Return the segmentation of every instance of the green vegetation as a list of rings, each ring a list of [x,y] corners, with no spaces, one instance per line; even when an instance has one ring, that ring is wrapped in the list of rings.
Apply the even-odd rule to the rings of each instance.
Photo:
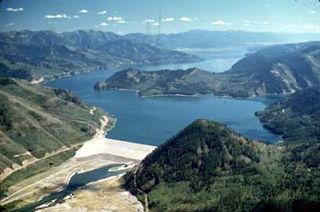
[[[105,113],[99,109],[92,110],[92,108],[82,103],[80,99],[67,91],[59,89],[52,89],[35,86],[23,81],[0,77],[0,172],[4,172],[8,167],[13,169],[24,162],[30,162],[27,166],[17,170],[8,176],[1,182],[0,191],[0,197],[6,196],[6,192],[9,187],[22,180],[31,176],[47,170],[52,167],[57,166],[73,156],[75,152],[81,145],[81,143],[89,139],[96,133],[96,129],[101,127],[100,120]],[[115,121],[112,117],[108,127],[110,128]],[[13,203],[7,207],[12,207],[16,203]]]
[[[219,96],[248,97],[273,94],[286,94],[313,86],[320,85],[320,72],[318,66],[320,55],[320,42],[308,42],[305,43],[282,45],[267,47],[248,55],[234,64],[230,70],[222,73],[212,73],[194,68],[183,70],[142,71],[138,69],[128,69],[116,73],[105,81],[96,83],[94,89],[123,89],[138,90],[140,96],[164,95],[181,94],[185,95],[208,94],[213,94]]]
[[[285,98],[284,99],[269,106],[262,112],[257,112],[256,114],[260,119],[264,125],[266,127],[274,132],[282,135],[284,141],[289,142],[298,142],[302,141],[307,142],[319,142],[320,140],[320,87],[312,87],[295,93]]]
[[[45,171],[49,169],[50,168],[58,166],[68,159],[74,156],[76,149],[72,149],[61,153],[36,162],[25,168],[18,170],[6,178],[5,179],[5,180],[1,182],[0,191],[0,192],[4,192],[5,191],[11,186],[20,181],[29,177]],[[0,193],[0,194],[1,196],[6,194]]]
[[[220,83],[215,74],[200,70],[196,68],[192,68],[185,70],[173,70],[147,71],[143,71],[136,69],[127,69],[116,73],[105,81],[96,83],[94,89],[98,90],[105,89],[123,89],[138,90],[140,96],[165,95],[179,94],[186,95],[205,94],[216,93],[217,87]]]
[[[57,150],[79,144],[88,139],[95,133],[95,129],[100,127],[100,119],[104,113],[98,109],[91,115],[90,108],[82,103],[78,98],[68,92],[62,90],[43,88],[31,85],[27,83],[7,78],[0,78],[0,160],[0,171],[3,172],[5,168],[12,167],[14,163],[21,165],[23,161],[43,157],[49,153],[53,153]]]
[[[212,121],[198,120],[182,130],[179,134],[162,145],[144,159],[137,169],[126,175],[124,187],[129,190],[143,202],[148,201],[149,211],[313,211],[320,206],[320,194],[319,167],[320,161],[319,152],[320,144],[269,145],[249,140],[220,124]]]

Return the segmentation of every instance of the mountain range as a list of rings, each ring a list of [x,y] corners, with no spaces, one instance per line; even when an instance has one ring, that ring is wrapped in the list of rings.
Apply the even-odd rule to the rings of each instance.
[[[219,31],[197,30],[191,30],[186,32],[169,34],[158,34],[154,35],[150,34],[134,33],[124,35],[125,38],[138,42],[152,44],[150,45],[166,48],[175,49],[214,48],[220,48],[240,46],[247,46],[251,47],[268,45],[273,44],[288,43],[303,42],[307,41],[318,40],[318,34],[299,33],[295,34],[293,33],[289,34],[283,33],[254,32],[229,30],[230,31]]]
[[[144,205],[146,210],[155,211],[316,211],[320,206],[319,196],[320,186],[320,124],[320,41],[294,44],[278,45],[263,48],[247,55],[232,66],[230,70],[222,73],[213,73],[195,68],[179,70],[144,71],[134,68],[126,69],[115,74],[105,81],[96,83],[94,89],[129,89],[138,90],[140,96],[181,94],[185,95],[212,94],[221,96],[248,97],[264,95],[286,95],[263,111],[255,113],[267,128],[283,136],[284,143],[273,145],[251,140],[220,123],[202,119],[196,120],[176,135],[158,147],[135,168],[124,176],[124,187],[138,198]],[[58,34],[50,31],[20,31],[14,32],[0,33],[0,75],[12,77],[0,77],[0,174],[20,168],[0,183],[0,197],[14,183],[59,164],[73,156],[82,143],[92,137],[101,126],[101,119],[105,112],[86,105],[77,97],[67,91],[32,85],[26,81],[11,78],[21,78],[31,81],[43,77],[47,79],[96,69],[115,68],[145,64],[170,63],[198,61],[199,57],[162,48],[194,48],[242,45],[248,42],[275,42],[278,37],[265,34],[266,38],[258,33],[193,31],[177,35],[162,35],[155,37],[150,35],[132,34],[122,36],[112,33],[93,31],[77,31]],[[204,37],[197,37],[201,32]]]
[[[124,70],[115,74],[103,82],[99,82],[95,85],[95,89],[125,89],[138,90],[140,95],[144,96],[159,95],[182,94],[187,95],[208,94],[212,94],[220,96],[249,97],[265,95],[288,94],[310,87],[320,85],[320,42],[310,42],[294,44],[278,45],[263,48],[254,53],[247,54],[244,58],[235,63],[230,69],[222,73],[213,73],[195,68],[184,70],[143,71],[133,68]]]
[[[213,48],[219,48],[239,46],[246,46],[249,48],[255,48],[274,43],[284,43],[317,39],[317,36],[310,34],[292,34],[288,35],[279,33],[269,33],[234,31],[216,31],[194,30],[182,33],[172,34],[163,34],[155,35],[135,33],[123,35],[119,35],[111,32],[106,32],[90,30],[81,30],[70,32],[57,33],[52,31],[33,31],[24,30],[18,31],[4,32],[0,33],[0,47],[2,50],[0,53],[0,76],[12,77],[30,80],[49,79],[56,77],[75,74],[88,71],[102,69],[115,69],[145,65],[194,62],[202,60],[199,57],[178,51],[174,49]]]
[[[80,30],[72,32],[56,33],[52,31],[25,31],[13,31],[0,33],[0,47],[2,51],[0,53],[0,76],[15,77],[30,80],[30,79],[49,78],[57,77],[63,75],[69,75],[92,70],[103,69],[111,69],[122,68],[130,66],[155,64],[182,63],[199,61],[201,59],[196,56],[176,51],[155,47],[145,43],[134,42],[114,33],[89,30]]]

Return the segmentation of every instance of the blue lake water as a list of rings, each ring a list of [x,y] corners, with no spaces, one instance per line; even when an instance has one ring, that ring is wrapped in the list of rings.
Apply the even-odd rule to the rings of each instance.
[[[263,110],[266,106],[261,99],[257,100],[245,100],[210,96],[188,97],[175,96],[163,97],[140,98],[135,92],[129,91],[94,91],[92,88],[97,81],[101,81],[112,75],[115,71],[96,71],[92,72],[55,80],[47,83],[47,86],[66,89],[70,90],[82,98],[86,103],[100,107],[117,118],[116,127],[106,136],[110,138],[124,140],[146,144],[159,145],[178,132],[193,121],[199,118],[211,119],[225,124],[229,127],[250,138],[262,140],[272,143],[279,141],[279,136],[273,134],[264,128],[254,114],[257,111]],[[207,57],[205,61],[200,62],[204,69],[217,72],[229,69],[234,61],[242,57],[245,51],[234,52],[232,57],[227,53],[225,61],[222,53],[215,52],[211,55],[206,52]],[[180,64],[176,65],[167,65],[167,67],[187,68],[194,67],[195,64]],[[156,70],[164,66],[142,67],[147,70]],[[226,63],[219,68],[216,65],[216,60],[222,60]]]
[[[247,53],[249,53],[246,47],[235,47],[233,48],[229,48],[207,49],[182,49],[187,53],[194,54],[204,59],[203,61],[194,63],[180,64],[174,64],[151,66],[142,66],[141,68],[145,70],[153,70],[170,69],[174,70],[175,69],[186,69],[194,67],[212,72],[216,72],[216,73],[225,71],[229,69],[233,64],[241,58]]]

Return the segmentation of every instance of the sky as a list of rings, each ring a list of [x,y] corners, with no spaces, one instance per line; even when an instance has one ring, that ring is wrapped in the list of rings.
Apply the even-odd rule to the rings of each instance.
[[[2,0],[0,4],[0,31],[23,30],[51,30],[59,32],[86,29],[109,31],[122,34],[136,32],[149,33],[153,34],[160,33],[177,33],[195,29],[212,30],[236,30],[272,32],[303,32],[320,33],[320,3],[316,0]]]

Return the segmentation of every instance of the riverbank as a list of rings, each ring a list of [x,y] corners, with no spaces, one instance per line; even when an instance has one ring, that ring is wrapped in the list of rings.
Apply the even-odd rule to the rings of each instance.
[[[54,206],[41,209],[41,211],[47,212],[58,211],[106,211],[129,212],[144,212],[143,205],[129,192],[124,190],[121,186],[121,175],[119,176],[113,176],[103,180],[93,183],[88,184],[81,189],[79,189],[75,192],[70,197],[66,198],[59,204],[54,205]]]

